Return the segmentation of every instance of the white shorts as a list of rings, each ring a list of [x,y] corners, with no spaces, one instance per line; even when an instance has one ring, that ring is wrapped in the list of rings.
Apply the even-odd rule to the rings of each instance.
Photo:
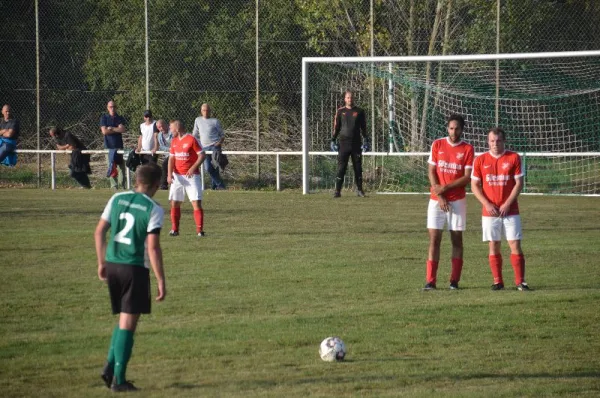
[[[169,200],[173,201],[184,202],[186,192],[190,201],[202,200],[203,194],[200,177],[200,174],[195,174],[188,178],[184,175],[173,173],[172,181],[169,192]]]
[[[522,240],[522,231],[520,215],[511,215],[504,217],[493,217],[483,216],[482,221],[483,241],[501,241],[503,236],[509,241]]]
[[[427,218],[427,229],[434,229],[443,230],[446,223],[448,224],[448,230],[453,231],[465,231],[466,227],[466,197],[455,201],[449,202],[450,210],[447,212],[442,211],[437,200],[430,199],[428,207]]]

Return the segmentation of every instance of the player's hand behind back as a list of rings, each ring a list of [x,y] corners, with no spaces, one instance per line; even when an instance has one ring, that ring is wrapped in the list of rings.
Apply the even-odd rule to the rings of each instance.
[[[369,152],[371,148],[370,143],[369,141],[364,141],[364,142],[361,148],[362,150],[362,152]]]
[[[332,140],[330,145],[331,151],[336,152],[338,152],[339,148],[339,146],[335,140]]]

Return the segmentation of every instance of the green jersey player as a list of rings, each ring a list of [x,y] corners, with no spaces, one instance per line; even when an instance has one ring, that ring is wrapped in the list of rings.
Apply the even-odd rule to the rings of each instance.
[[[151,311],[149,265],[153,269],[158,285],[157,301],[164,300],[166,293],[162,254],[159,238],[160,230],[163,224],[164,210],[152,198],[159,188],[162,171],[156,164],[148,164],[137,169],[135,191],[124,192],[113,195],[104,209],[95,232],[95,241],[98,264],[98,277],[108,284],[113,314],[120,314],[118,324],[113,331],[106,364],[101,375],[107,386],[116,392],[136,390],[136,387],[125,379],[126,367],[132,351],[134,334],[140,315]],[[108,243],[105,237],[110,229]]]

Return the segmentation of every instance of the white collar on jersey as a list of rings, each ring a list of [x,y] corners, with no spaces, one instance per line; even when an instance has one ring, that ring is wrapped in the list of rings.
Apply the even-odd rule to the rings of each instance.
[[[453,143],[451,142],[449,137],[447,137],[449,136],[445,137],[448,144],[452,146],[453,147],[460,145],[463,142],[462,139],[457,142],[458,143]]]
[[[498,159],[503,156],[506,152],[506,150],[503,151],[503,152],[498,155],[495,155],[490,151],[487,152],[493,157],[497,159]]]

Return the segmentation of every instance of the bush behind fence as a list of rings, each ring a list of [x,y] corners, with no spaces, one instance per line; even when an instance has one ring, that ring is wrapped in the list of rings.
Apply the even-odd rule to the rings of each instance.
[[[55,149],[47,134],[48,127],[59,124],[80,136],[90,149],[102,149],[102,139],[97,123],[109,99],[114,99],[128,122],[127,143],[135,142],[147,100],[156,117],[182,119],[190,129],[202,102],[209,102],[226,130],[226,150],[297,151],[301,149],[301,58],[307,56],[426,55],[496,53],[496,18],[500,20],[499,50],[504,53],[595,49],[600,41],[600,3],[588,1],[501,0],[499,16],[496,1],[476,0],[372,1],[354,0],[275,0],[251,2],[239,0],[207,1],[134,0],[130,1],[88,0],[38,1],[39,36],[36,40],[36,0],[0,2],[0,53],[4,54],[0,85],[0,100],[11,105],[21,124],[20,149]],[[240,177],[253,174],[256,179],[269,178],[271,161],[252,156],[235,166]],[[373,150],[385,151],[388,130],[375,124]],[[361,100],[367,109],[372,96],[365,92]],[[147,4],[148,30],[146,35],[145,4]],[[39,51],[39,73],[36,67],[37,47]],[[330,127],[326,124],[322,129],[326,135]],[[146,44],[148,48],[148,65],[146,69]],[[39,78],[39,97],[35,88]]]

